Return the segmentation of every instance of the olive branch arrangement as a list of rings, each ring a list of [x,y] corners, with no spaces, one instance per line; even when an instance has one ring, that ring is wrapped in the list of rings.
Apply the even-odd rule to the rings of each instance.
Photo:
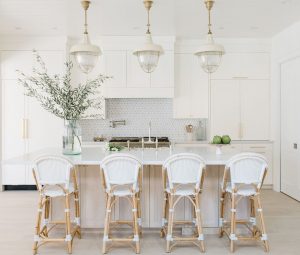
[[[25,95],[36,99],[44,109],[65,120],[77,120],[89,117],[101,117],[101,114],[86,114],[86,112],[89,108],[100,109],[102,108],[103,97],[99,89],[104,82],[111,77],[100,74],[96,79],[88,80],[84,83],[79,83],[78,86],[72,86],[71,73],[74,64],[70,61],[65,62],[65,74],[61,77],[59,74],[49,75],[45,63],[37,52],[33,51],[38,67],[33,69],[32,75],[27,75],[17,69],[19,76],[18,81],[25,89]]]

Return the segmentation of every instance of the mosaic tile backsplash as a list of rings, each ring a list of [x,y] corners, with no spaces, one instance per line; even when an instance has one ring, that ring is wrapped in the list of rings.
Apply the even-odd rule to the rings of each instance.
[[[172,99],[107,99],[106,104],[107,118],[104,120],[82,120],[80,123],[82,130],[83,141],[92,141],[94,137],[103,135],[104,137],[121,136],[135,136],[139,137],[144,136],[148,136],[148,131],[149,121],[151,121],[151,136],[167,136],[172,140],[186,140],[187,136],[185,130],[185,126],[189,124],[193,125],[194,127],[198,127],[200,121],[206,121],[199,119],[174,119],[173,114]],[[114,128],[110,127],[110,121],[114,120],[126,120],[126,126],[119,125]]]

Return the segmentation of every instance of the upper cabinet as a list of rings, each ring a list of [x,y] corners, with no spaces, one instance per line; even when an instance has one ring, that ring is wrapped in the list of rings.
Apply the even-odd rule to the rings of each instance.
[[[173,114],[174,118],[208,118],[209,114],[209,98],[208,79],[208,75],[202,71],[197,59],[193,54],[187,54],[183,53],[181,54],[175,54],[175,93],[173,101]]]
[[[215,135],[230,135],[233,140],[269,140],[269,107],[270,102],[269,81],[265,80],[231,79],[233,80],[212,80],[211,87],[211,138]]]
[[[110,80],[106,81],[103,87],[104,89],[104,98],[172,98],[174,95],[174,37],[160,37],[154,38],[155,43],[162,45],[164,49],[164,54],[160,56],[157,68],[150,74],[144,72],[140,66],[136,57],[133,53],[134,49],[140,44],[144,42],[144,37],[136,37],[131,36],[127,37],[104,37],[94,42],[102,46],[103,54],[99,59],[100,64],[93,70],[92,75],[100,72],[112,77]]]
[[[149,74],[143,71],[138,62],[137,57],[132,54],[133,50],[128,50],[126,51],[105,51],[103,55],[104,61],[104,70],[105,74],[113,76],[110,80],[104,84],[104,94],[105,98],[172,98],[174,94],[174,51],[166,51],[160,58],[157,67],[153,73]]]
[[[270,53],[258,53],[254,52],[248,53],[233,53],[229,52],[222,57],[222,61],[220,66],[216,72],[212,74],[212,79],[229,79],[238,78],[259,79],[269,79],[270,69]]]

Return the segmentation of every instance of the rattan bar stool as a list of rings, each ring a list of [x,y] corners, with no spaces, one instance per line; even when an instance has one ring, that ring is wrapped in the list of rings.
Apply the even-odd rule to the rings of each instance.
[[[171,156],[164,162],[163,167],[164,202],[161,236],[166,236],[166,251],[170,252],[173,246],[174,246],[179,242],[191,242],[199,246],[201,251],[205,252],[204,239],[200,209],[200,196],[203,187],[205,164],[204,160],[198,155],[190,153],[180,153]],[[182,198],[187,198],[193,206],[194,210],[194,221],[178,221],[174,220],[175,207]],[[191,224],[195,226],[195,233],[193,236],[189,237],[174,236],[173,231],[174,225],[181,225],[183,224]]]
[[[240,153],[230,159],[226,165],[221,189],[220,214],[220,237],[222,237],[224,233],[230,238],[230,251],[234,252],[234,246],[236,241],[245,240],[262,240],[266,252],[270,251],[266,231],[260,195],[260,191],[263,184],[264,179],[266,175],[268,166],[265,158],[261,154],[253,153]],[[247,220],[236,219],[237,205],[241,200],[243,198],[248,198],[250,201],[250,218]],[[249,236],[242,235],[238,236],[236,233],[236,228],[237,224],[241,224],[245,225],[250,234]],[[227,198],[228,196],[231,201],[231,209],[230,207],[231,220],[227,222],[224,218],[225,209]],[[257,216],[256,213],[257,210],[260,224],[260,227],[257,226],[256,221]]]
[[[141,210],[140,201],[142,177],[142,164],[137,158],[129,154],[117,153],[108,156],[103,159],[100,165],[100,171],[102,178],[102,184],[104,188],[106,196],[106,212],[104,226],[103,245],[102,250],[103,254],[107,253],[107,243],[122,242],[128,243],[134,247],[136,253],[140,253],[141,222]],[[112,212],[114,204],[121,198],[126,198],[132,207],[132,214],[133,220],[118,220],[112,221]],[[112,237],[111,228],[121,224],[130,225],[133,231],[133,235],[126,238],[122,238]]]
[[[67,250],[69,254],[72,253],[72,245],[73,239],[76,234],[81,238],[80,225],[80,218],[79,195],[78,187],[77,183],[76,170],[73,164],[67,159],[63,157],[47,155],[37,158],[34,163],[33,173],[37,188],[39,192],[39,199],[37,216],[34,239],[33,254],[37,253],[39,247],[44,244],[50,242],[67,242]],[[58,197],[65,197],[65,206],[64,210],[65,214],[65,220],[61,221],[50,221],[50,214],[51,200]],[[48,235],[53,228],[59,224],[65,224],[66,228],[66,233],[64,238],[53,238]],[[70,200],[71,196],[74,196],[75,206],[75,219],[74,221],[75,225],[72,230],[72,225],[70,217]]]

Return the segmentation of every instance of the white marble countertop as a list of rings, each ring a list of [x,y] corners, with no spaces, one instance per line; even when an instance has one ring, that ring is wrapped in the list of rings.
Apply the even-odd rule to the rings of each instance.
[[[132,149],[129,151],[126,149],[122,150],[122,153],[129,153],[139,158],[144,165],[160,165],[172,154],[184,152],[188,152],[195,153],[203,157],[207,165],[225,165],[229,158],[242,151],[236,149],[226,148],[222,149],[223,154],[219,155],[216,155],[216,150],[215,146],[211,145],[210,146],[200,147],[187,147],[173,148],[172,151],[168,148],[158,148],[158,150],[152,149]],[[83,147],[81,155],[67,155],[66,157],[70,159],[75,165],[98,165],[104,157],[112,153],[119,153],[117,152],[111,152],[107,151],[102,148],[98,147]],[[48,154],[53,155],[58,155],[62,156],[62,148],[48,148],[39,151],[22,155],[22,156],[3,161],[2,164],[6,165],[23,164],[32,164],[33,160],[39,156]]]

